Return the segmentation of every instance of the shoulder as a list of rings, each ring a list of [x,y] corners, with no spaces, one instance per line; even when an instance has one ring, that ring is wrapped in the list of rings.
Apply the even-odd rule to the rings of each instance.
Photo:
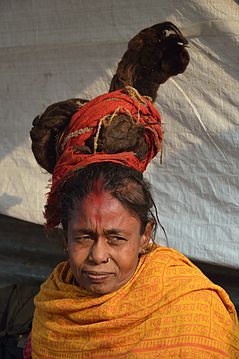
[[[234,305],[225,291],[220,287],[209,280],[190,260],[180,253],[172,249],[166,248],[157,248],[152,255],[155,259],[155,265],[162,265],[161,272],[161,295],[158,310],[162,322],[166,324],[165,335],[173,330],[175,335],[190,336],[196,341],[196,338],[203,338],[208,347],[220,348],[222,345],[227,352],[239,353],[232,348],[239,348],[239,330],[237,317]]]
[[[213,306],[216,311],[224,313],[226,317],[236,322],[237,318],[235,308],[228,295],[224,289],[214,283],[202,273],[200,269],[192,263],[189,259],[179,252],[173,249],[158,246],[151,254],[155,269],[151,270],[153,274],[155,270],[160,272],[162,280],[162,298],[166,303],[174,301],[191,303],[195,306],[199,306],[205,304],[208,308]]]
[[[149,257],[154,263],[164,267],[164,269],[170,269],[174,268],[177,275],[182,272],[187,272],[187,269],[190,273],[194,272],[198,272],[202,273],[188,258],[181,253],[174,249],[165,247],[162,247],[158,245],[148,254]],[[181,268],[182,271],[178,270]],[[173,270],[172,273],[174,272]]]
[[[40,290],[38,294],[35,298],[35,304],[40,301],[44,301],[47,297],[49,299],[56,298],[61,299],[69,296],[69,295],[75,287],[72,283],[73,281],[73,275],[69,265],[68,261],[63,261],[58,264],[53,270],[52,272],[46,280],[46,281],[41,284]]]

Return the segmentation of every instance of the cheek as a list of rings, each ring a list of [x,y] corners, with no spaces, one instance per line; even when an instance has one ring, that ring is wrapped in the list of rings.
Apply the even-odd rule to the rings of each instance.
[[[121,275],[125,276],[126,277],[130,277],[134,272],[137,266],[138,262],[138,258],[131,258],[130,262],[129,260],[128,260],[123,263],[122,264],[120,268]]]
[[[72,268],[79,268],[84,262],[87,256],[87,251],[74,244],[69,244],[68,247],[69,261]]]
[[[137,266],[139,257],[139,253],[138,246],[134,246],[130,248],[125,248],[125,250],[119,252],[116,256],[116,260],[118,267],[122,275],[132,274]]]

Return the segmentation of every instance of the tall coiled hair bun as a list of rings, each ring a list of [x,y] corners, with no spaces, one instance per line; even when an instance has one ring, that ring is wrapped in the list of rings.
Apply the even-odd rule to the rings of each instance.
[[[169,78],[185,71],[190,60],[189,54],[187,50],[188,42],[177,27],[172,22],[164,22],[152,26],[141,31],[129,41],[127,50],[120,61],[116,72],[111,81],[109,92],[112,92],[129,87],[133,87],[139,94],[139,96],[143,96],[152,102],[156,99],[158,89],[160,85],[168,80]],[[38,164],[48,172],[53,173],[57,160],[63,149],[58,144],[64,131],[74,114],[88,101],[84,99],[73,98],[50,105],[42,114],[34,119],[30,135],[32,142],[32,150]],[[132,124],[130,117],[127,114],[114,117],[114,123],[109,126],[103,125],[99,133],[98,142],[98,151],[108,153],[118,153],[122,151],[134,151],[140,161],[143,159],[148,150],[148,146],[144,139],[144,127]],[[94,135],[85,142],[85,145],[77,148],[78,152],[84,154],[92,154],[94,151]]]
[[[188,47],[188,41],[174,24],[170,22],[163,22],[152,26],[141,31],[129,41],[127,50],[124,54],[118,65],[116,73],[113,77],[110,87],[110,92],[127,85],[136,88],[141,95],[150,97],[154,102],[156,98],[159,86],[167,81],[171,76],[175,76],[184,72],[189,64],[190,58],[189,54],[186,48]]]
[[[52,104],[46,108],[46,109],[42,114],[35,117],[32,124],[33,126],[30,132],[30,136],[32,141],[32,151],[38,164],[49,173],[53,173],[54,168],[58,157],[60,153],[60,149],[58,145],[58,141],[71,119],[73,114],[85,103],[89,100],[74,98]]]

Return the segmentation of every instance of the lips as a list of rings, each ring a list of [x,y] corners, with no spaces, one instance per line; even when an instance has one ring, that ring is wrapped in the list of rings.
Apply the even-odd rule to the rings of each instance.
[[[113,273],[109,272],[103,272],[89,271],[85,271],[83,272],[90,280],[95,281],[101,281],[106,279],[113,275]]]

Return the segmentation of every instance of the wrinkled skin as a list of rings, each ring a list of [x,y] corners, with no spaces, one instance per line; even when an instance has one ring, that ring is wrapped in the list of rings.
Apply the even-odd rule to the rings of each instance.
[[[100,295],[110,293],[118,289],[128,282],[137,268],[139,257],[150,240],[151,228],[150,223],[146,227],[144,233],[140,233],[141,225],[139,219],[134,216],[116,199],[109,193],[102,191],[99,193],[93,193],[86,197],[81,203],[77,203],[72,211],[68,225],[67,234],[69,261],[74,276],[80,287],[92,293]]]

